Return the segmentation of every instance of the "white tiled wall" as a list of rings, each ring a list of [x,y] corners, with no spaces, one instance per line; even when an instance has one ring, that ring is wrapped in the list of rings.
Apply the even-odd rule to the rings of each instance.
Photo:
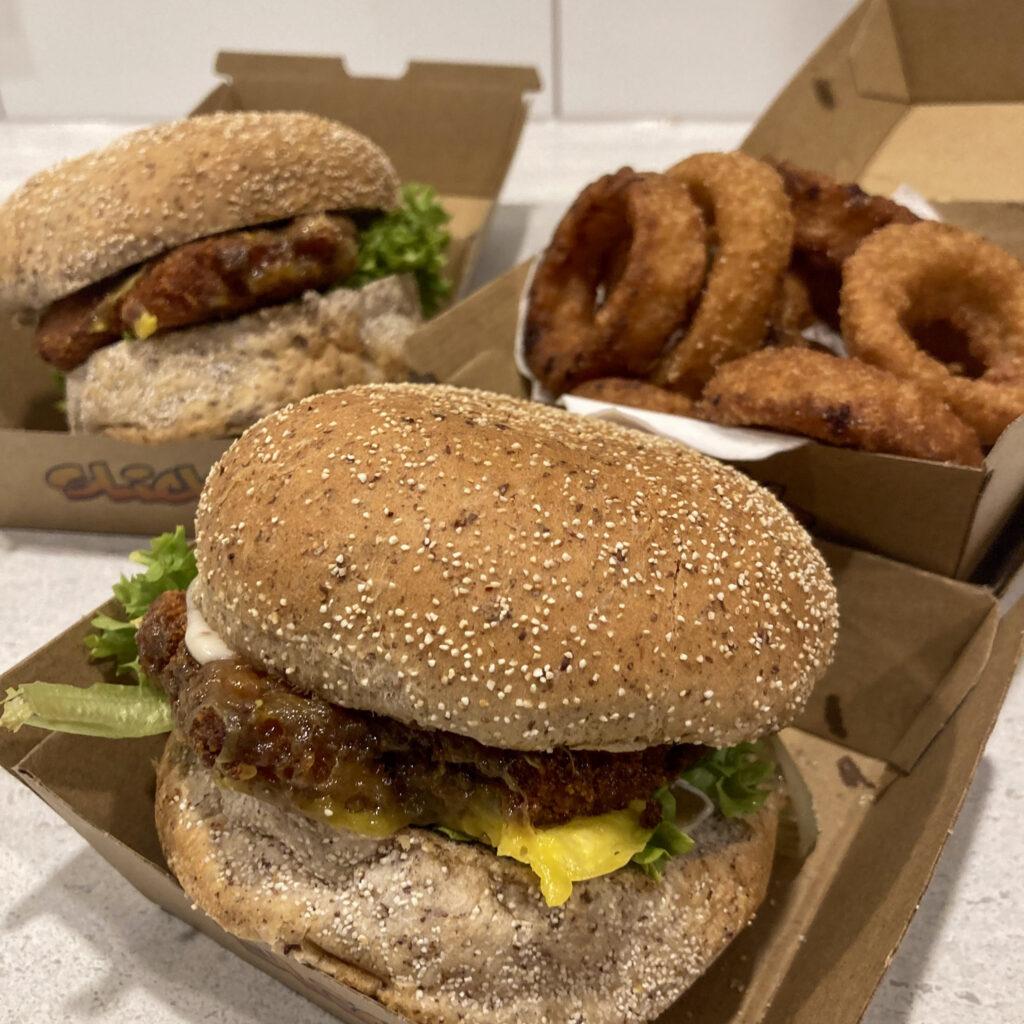
[[[681,118],[746,119],[755,115],[853,5],[855,0],[467,0],[127,0],[0,0],[0,115],[12,119],[148,119],[181,114],[210,88],[212,56],[221,48],[346,55],[351,71],[395,75],[413,58],[536,65],[546,85],[535,104],[535,114],[588,119]]]
[[[644,0],[632,3],[621,0],[560,0],[561,113],[568,118],[616,117],[621,118],[686,116],[702,119],[748,119],[759,112],[854,5],[850,0]]]

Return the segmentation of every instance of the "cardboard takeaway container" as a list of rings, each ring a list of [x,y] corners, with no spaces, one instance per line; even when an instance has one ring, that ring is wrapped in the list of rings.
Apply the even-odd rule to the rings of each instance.
[[[871,0],[857,8],[806,64],[752,129],[742,148],[757,156],[789,160],[885,194],[905,182],[929,198],[947,221],[981,232],[1024,259],[1024,60],[1024,6],[1017,0],[945,0]],[[744,471],[776,492],[818,534],[947,576],[1000,585],[1024,558],[1024,417],[1006,430],[981,470],[832,447],[812,442],[762,460],[737,463]],[[504,344],[511,362],[520,296],[528,269],[519,266],[418,332],[419,349],[426,354],[443,349],[446,339],[472,333],[496,351]],[[526,396],[525,383],[514,392]]]
[[[1021,160],[1024,134],[1024,6],[1017,0],[944,0],[869,0],[856,9],[799,72],[753,127],[742,147],[752,155],[789,160],[862,185],[867,191],[887,194],[906,183],[928,198],[946,221],[981,233],[1024,260],[1024,175]],[[1016,545],[1024,531],[1024,417],[1009,427],[989,454],[983,470],[949,466],[812,444],[741,468],[809,515],[813,529],[944,575],[1003,583],[1023,553]]]
[[[798,726],[783,732],[784,745],[811,790],[820,831],[815,849],[804,862],[777,858],[767,900],[754,924],[740,935],[700,981],[660,1019],[665,1024],[756,1024],[856,1024],[909,924],[958,813],[1017,661],[1024,618],[1024,600],[1002,620],[990,591],[839,546],[824,547],[839,587],[842,628],[837,658]],[[289,952],[235,939],[192,906],[166,868],[153,826],[153,765],[164,739],[112,742],[27,729],[0,736],[0,763],[47,802],[147,897],[346,1022],[361,1024],[400,1024],[400,1019],[372,1000],[299,963]],[[38,678],[89,682],[99,671],[86,660],[82,639],[90,627],[86,618],[0,678],[0,690]]]
[[[396,79],[349,76],[341,59],[223,52],[215,63],[221,81],[191,113],[225,110],[306,110],[340,120],[369,135],[389,153],[402,180],[433,185],[452,217],[449,267],[457,294],[469,281],[482,236],[518,143],[527,110],[525,94],[540,87],[537,72],[532,68],[414,62]],[[207,471],[230,442],[223,440],[197,440],[157,445],[138,445],[97,436],[68,434],[55,407],[56,395],[49,368],[35,354],[30,330],[10,324],[11,316],[0,317],[0,345],[5,365],[0,377],[0,450],[3,454],[3,485],[0,489],[0,525],[153,534],[192,521],[196,501]],[[496,389],[510,388],[508,368],[469,348],[459,354],[474,379]],[[463,368],[447,359],[451,376],[457,381]],[[440,376],[428,359],[421,359],[430,377]]]

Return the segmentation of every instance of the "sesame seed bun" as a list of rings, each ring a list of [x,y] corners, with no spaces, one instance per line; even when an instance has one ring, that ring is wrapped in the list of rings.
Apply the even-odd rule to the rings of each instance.
[[[742,474],[673,442],[535,403],[443,385],[365,385],[304,400],[250,427],[211,471],[198,507],[196,604],[211,627],[240,655],[335,703],[512,749],[582,748],[621,750],[679,741],[724,747],[780,729],[795,718],[832,657],[837,625],[836,595],[827,567],[808,536],[781,503]]]
[[[53,301],[165,251],[201,237],[304,214],[332,210],[393,208],[398,200],[398,178],[387,156],[371,140],[340,123],[302,112],[235,112],[200,116],[133,132],[107,147],[34,175],[0,207],[0,303],[18,308],[41,309]]]
[[[409,371],[402,357],[403,342],[422,320],[414,282],[408,277],[391,276],[356,289],[338,288],[324,294],[309,292],[299,300],[263,309],[231,320],[211,323],[142,340],[127,340],[104,346],[66,377],[67,420],[72,433],[97,433],[136,443],[159,443],[195,437],[230,437],[287,403],[321,391],[365,382],[404,379]]]
[[[529,868],[475,844],[453,842],[425,830],[407,829],[390,839],[374,840],[330,828],[237,791],[220,787],[183,744],[171,737],[158,770],[155,820],[168,863],[190,898],[225,929],[320,970],[415,1022],[517,1024],[527,1021],[575,1021],[581,1024],[628,1024],[651,1020],[678,998],[749,921],[764,898],[773,858],[779,799],[773,796],[759,812],[740,821],[713,817],[694,831],[695,852],[671,860],[660,883],[630,869],[574,885],[574,896],[563,907],[547,908]]]

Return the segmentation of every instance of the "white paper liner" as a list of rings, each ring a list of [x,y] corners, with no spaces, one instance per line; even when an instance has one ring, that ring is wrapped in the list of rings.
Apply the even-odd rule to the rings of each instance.
[[[542,254],[532,261],[518,303],[514,355],[518,370],[531,384],[531,400],[559,405],[576,414],[608,420],[675,440],[707,455],[726,461],[760,461],[811,443],[809,438],[756,428],[724,426],[673,414],[656,412],[564,394],[557,399],[541,385],[533,375],[525,359],[524,337],[530,287]],[[890,197],[925,220],[941,221],[938,212],[926,198],[908,185],[900,184]],[[843,357],[848,356],[840,334],[819,321],[803,331],[803,336]]]

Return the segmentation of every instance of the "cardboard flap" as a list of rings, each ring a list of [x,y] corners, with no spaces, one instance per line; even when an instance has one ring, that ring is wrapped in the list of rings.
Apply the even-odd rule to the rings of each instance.
[[[518,96],[525,93],[538,91],[541,87],[541,79],[536,69],[531,67],[481,64],[456,64],[433,62],[410,61],[403,79],[411,84],[419,85],[443,86],[449,88],[495,89],[513,92]]]
[[[219,51],[215,61],[215,70],[232,84],[255,78],[309,77],[336,83],[359,78],[375,78],[383,81],[388,76],[352,76],[342,56],[316,56],[234,51]],[[535,68],[484,64],[458,64],[414,60],[409,62],[403,74],[389,79],[415,85],[425,85],[475,89],[486,88],[513,92],[519,95],[541,89],[540,77]]]
[[[1020,457],[1024,448],[1024,417],[1020,417],[1004,432],[985,460],[990,473],[981,495],[966,545],[958,575],[965,578],[971,575],[998,535],[1005,529],[1024,535],[1024,522],[1020,505],[1024,491],[1024,460]]]
[[[903,64],[903,59],[892,16],[890,4],[885,0],[872,0],[866,7],[864,15],[850,48],[850,63],[857,90],[863,96],[880,98],[905,103],[910,100]]]
[[[1024,600],[1005,616],[996,634],[991,656],[976,686],[955,713],[949,727],[941,731],[909,775],[898,777],[887,787],[855,838],[812,924],[763,1024],[812,1024],[859,1021],[906,930],[956,820],[1019,658],[1024,617]]]
[[[1024,40],[1024,7],[1016,0],[987,0],[982,5],[973,0],[947,0],[940,4],[930,0],[870,0],[849,53],[854,75],[861,95],[920,104],[946,103],[1020,102],[1024,97],[1024,64],[1019,57]]]
[[[940,3],[930,0],[874,0],[873,6],[888,6],[900,56],[909,99],[915,103],[1019,102],[1024,99],[1024,61],[1021,56],[1024,39],[1024,6],[1017,0],[944,0]]]
[[[386,150],[403,180],[428,182],[444,195],[496,199],[513,154],[525,117],[524,93],[539,87],[539,76],[533,68],[415,62],[398,78],[350,75],[341,57],[316,57],[222,51],[216,59],[216,70],[229,78],[226,93],[223,83],[192,112],[207,113],[217,109],[310,110],[341,121],[368,135]]]
[[[37,527],[46,526],[155,535],[183,523],[190,531],[196,503],[208,470],[229,444],[229,440],[189,440],[157,445],[138,445],[104,436],[35,430],[0,429],[0,449],[4,454],[4,485],[0,490],[0,523],[6,526]],[[53,515],[55,506],[64,518],[54,524]]]
[[[342,56],[322,56],[234,51],[219,51],[215,60],[214,70],[227,80],[229,84],[241,83],[251,79],[272,77],[276,78],[301,77],[329,82],[347,81],[351,78]]]
[[[840,632],[835,662],[813,694],[799,725],[808,731],[830,739],[909,771],[973,686],[985,664],[998,621],[997,600],[986,590],[904,567],[879,557],[832,545],[821,546],[833,570],[839,594]],[[882,597],[898,593],[897,601]]]
[[[34,681],[64,682],[84,686],[101,677],[100,669],[91,667],[88,673],[83,673],[84,651],[84,637],[93,630],[90,624],[93,617],[98,613],[117,614],[117,601],[111,600],[78,620],[49,642],[44,648],[25,658],[2,675],[0,685],[0,701],[10,688]],[[0,729],[0,767],[11,770],[51,734],[26,725],[15,733]]]
[[[903,102],[864,95],[855,78],[850,54],[862,21],[868,14],[868,8],[862,6],[855,9],[788,84],[751,129],[741,148],[754,156],[789,160],[800,165],[825,171],[843,180],[856,180],[872,155],[904,114],[906,107]]]
[[[861,547],[949,576],[957,575],[963,547],[987,475],[983,470],[877,454],[813,443],[760,461],[736,464],[747,474],[771,489],[813,533],[850,545]]]
[[[482,387],[526,396],[526,390],[515,365],[513,344],[518,304],[530,264],[524,263],[495,280],[464,301],[421,327],[406,342],[406,356],[419,379],[437,381],[455,381],[466,386]]]

